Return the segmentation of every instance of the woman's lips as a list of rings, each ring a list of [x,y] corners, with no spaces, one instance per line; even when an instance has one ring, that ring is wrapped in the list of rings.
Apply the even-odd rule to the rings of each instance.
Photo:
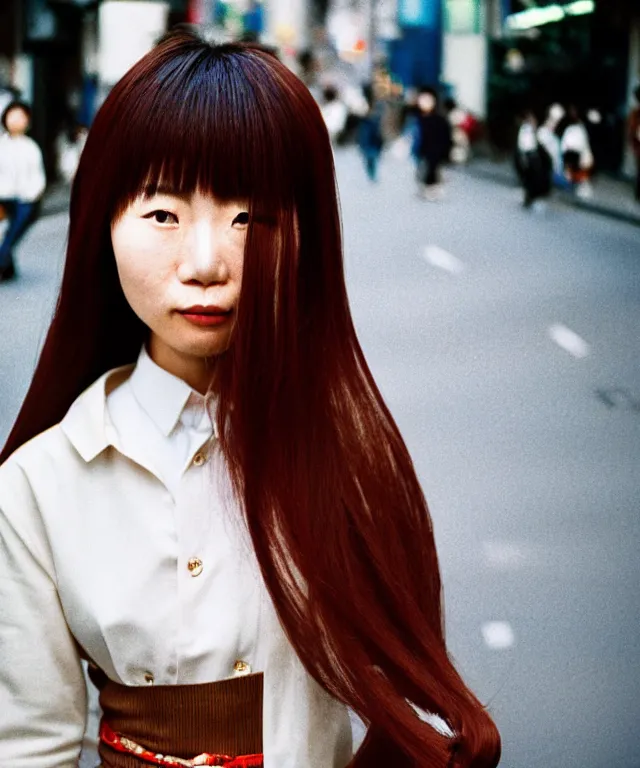
[[[231,310],[225,310],[216,306],[195,306],[179,312],[186,320],[195,325],[203,327],[212,327],[222,325],[228,321],[232,312]]]

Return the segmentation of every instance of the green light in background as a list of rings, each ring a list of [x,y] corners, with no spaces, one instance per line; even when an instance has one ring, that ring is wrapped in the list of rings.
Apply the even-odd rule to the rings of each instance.
[[[506,25],[509,30],[516,31],[522,31],[552,23],[558,22],[569,16],[578,16],[592,14],[595,10],[595,0],[576,0],[566,5],[554,5],[532,8],[509,16],[506,20]]]

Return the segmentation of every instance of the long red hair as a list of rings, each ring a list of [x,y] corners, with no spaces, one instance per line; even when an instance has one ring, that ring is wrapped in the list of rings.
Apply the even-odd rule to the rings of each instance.
[[[349,705],[370,727],[367,741],[354,761],[358,765],[494,767],[500,758],[500,738],[491,717],[462,681],[447,653],[443,628],[440,575],[430,515],[411,458],[367,366],[351,319],[343,271],[341,231],[331,147],[319,109],[304,85],[275,56],[257,46],[238,44],[210,45],[186,29],[169,35],[114,87],[96,117],[84,149],[72,191],[68,251],[58,305],[29,390],[0,461],[32,437],[60,421],[76,397],[107,369],[135,361],[147,330],[128,305],[119,284],[110,237],[110,223],[147,185],[164,181],[187,193],[199,188],[223,199],[249,199],[251,219],[246,246],[243,282],[232,345],[216,362],[217,415],[221,444],[267,586],[285,630],[308,672],[333,696]],[[443,718],[455,735],[447,737],[417,716],[412,705]]]

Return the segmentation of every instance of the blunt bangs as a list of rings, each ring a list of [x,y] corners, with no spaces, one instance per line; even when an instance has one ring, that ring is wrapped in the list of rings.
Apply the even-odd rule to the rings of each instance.
[[[114,219],[137,197],[162,185],[187,195],[198,189],[221,200],[247,200],[255,213],[259,207],[271,220],[278,211],[295,209],[299,203],[304,176],[306,128],[295,130],[301,113],[308,112],[309,104],[298,110],[296,119],[295,102],[301,94],[291,94],[293,103],[288,107],[278,91],[287,90],[287,80],[278,76],[279,63],[271,54],[234,45],[214,47],[193,43],[177,54],[173,50],[136,67],[115,87],[118,107],[110,133],[114,146],[109,148],[111,159],[111,215]]]

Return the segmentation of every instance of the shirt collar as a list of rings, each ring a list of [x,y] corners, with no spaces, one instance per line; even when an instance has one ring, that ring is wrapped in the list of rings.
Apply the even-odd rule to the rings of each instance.
[[[184,410],[188,402],[191,410],[201,403],[204,407],[204,397],[195,392],[181,379],[169,373],[159,366],[152,360],[143,345],[135,368],[129,381],[130,386],[137,403],[147,414],[165,437],[169,436],[181,418]]]
[[[135,365],[132,364],[113,369],[105,373],[76,399],[60,423],[61,429],[85,462],[90,462],[112,443],[111,426],[106,405],[106,400],[109,392],[124,381],[130,376]]]
[[[164,370],[151,359],[143,345],[136,364],[113,369],[104,374],[77,398],[61,422],[61,428],[74,447],[86,462],[91,461],[116,440],[106,405],[108,394],[127,379],[137,402],[165,436],[169,436],[180,420],[189,428],[218,435],[214,419],[213,425],[206,405],[208,399],[193,390],[182,380]]]

